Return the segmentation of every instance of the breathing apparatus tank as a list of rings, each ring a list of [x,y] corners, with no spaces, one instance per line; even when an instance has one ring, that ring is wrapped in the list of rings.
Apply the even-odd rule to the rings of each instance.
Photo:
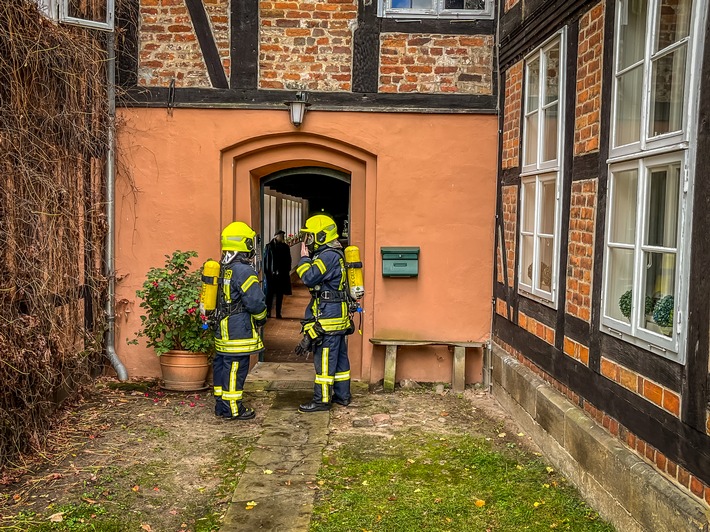
[[[350,295],[354,300],[358,301],[363,297],[365,292],[364,287],[362,264],[360,257],[360,252],[358,246],[348,246],[344,251],[346,272],[348,280]]]
[[[202,284],[200,296],[200,310],[203,315],[208,312],[215,311],[217,299],[218,279],[220,274],[220,266],[219,262],[213,260],[209,260],[204,263],[202,274]]]

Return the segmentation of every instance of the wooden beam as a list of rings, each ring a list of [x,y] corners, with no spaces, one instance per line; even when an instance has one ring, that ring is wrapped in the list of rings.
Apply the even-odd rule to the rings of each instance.
[[[385,360],[384,379],[383,387],[385,392],[393,392],[395,384],[396,367],[397,345],[387,345],[386,348]]]
[[[452,383],[452,388],[455,393],[463,393],[465,388],[465,371],[466,347],[455,346],[454,349]]]

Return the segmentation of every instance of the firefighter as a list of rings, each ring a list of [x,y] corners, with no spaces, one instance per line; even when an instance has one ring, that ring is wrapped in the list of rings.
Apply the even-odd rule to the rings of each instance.
[[[250,356],[264,350],[264,346],[258,330],[266,321],[265,297],[252,264],[255,254],[255,232],[244,222],[233,222],[222,231],[221,242],[222,256],[216,308],[212,320],[215,330],[215,345],[216,355],[213,362],[215,409],[215,415],[231,420],[247,420],[255,417],[255,411],[242,404],[243,387],[249,370]]]
[[[351,401],[350,386],[350,367],[347,352],[346,335],[352,334],[354,327],[350,315],[344,255],[339,241],[335,222],[327,215],[316,215],[309,218],[301,231],[302,255],[297,267],[297,273],[311,293],[311,299],[302,322],[304,337],[295,350],[298,355],[314,352],[315,380],[313,401],[299,405],[299,412],[306,413],[329,410],[333,402],[347,407]]]

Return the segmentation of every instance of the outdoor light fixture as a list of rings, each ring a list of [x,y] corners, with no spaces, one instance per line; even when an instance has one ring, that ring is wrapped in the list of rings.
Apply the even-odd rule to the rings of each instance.
[[[290,120],[293,125],[298,128],[302,123],[304,119],[307,108],[311,105],[307,100],[308,96],[306,91],[300,91],[295,94],[295,100],[292,100],[284,102],[289,108]]]

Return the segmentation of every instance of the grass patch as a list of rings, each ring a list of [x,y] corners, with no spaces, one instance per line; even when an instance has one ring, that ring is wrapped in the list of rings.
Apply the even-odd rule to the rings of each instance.
[[[364,437],[349,442],[335,452],[325,456],[319,475],[320,490],[311,526],[311,532],[396,530],[400,532],[478,530],[515,531],[538,531],[561,530],[613,532],[613,527],[605,523],[580,498],[576,490],[559,475],[534,456],[513,448],[496,451],[488,441],[465,435],[444,437],[409,432],[386,441],[375,437]]]

